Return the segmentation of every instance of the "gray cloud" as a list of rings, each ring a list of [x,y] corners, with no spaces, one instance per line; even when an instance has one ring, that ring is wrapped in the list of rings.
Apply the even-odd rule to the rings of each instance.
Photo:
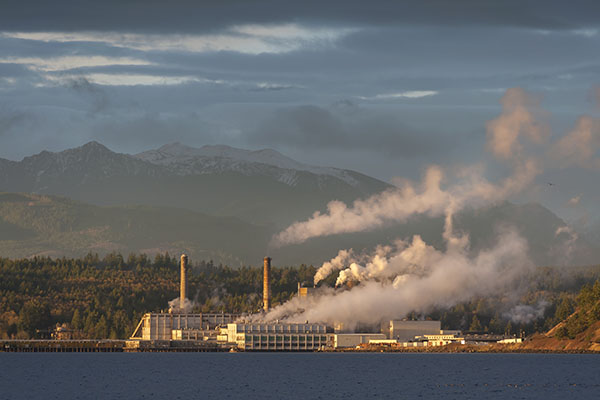
[[[24,1],[10,0],[3,5],[3,11],[0,17],[0,26],[9,30],[123,30],[163,32],[215,32],[226,26],[240,24],[261,24],[303,21],[314,21],[327,23],[393,25],[399,24],[428,25],[434,24],[449,25],[495,25],[529,27],[541,29],[577,29],[597,22],[597,2],[590,0],[574,0],[568,3],[556,1],[526,1],[508,0],[501,2],[487,2],[467,0],[451,1],[435,0],[404,2],[373,1],[368,3],[356,0],[347,1],[337,0],[322,2],[313,1],[295,2],[224,0],[203,1],[181,0],[169,3],[159,0],[130,0],[126,1],[106,0],[100,3],[96,0]]]
[[[311,105],[288,107],[278,109],[258,125],[256,129],[245,136],[248,142],[254,145],[280,145],[311,150],[319,148],[371,150],[389,156],[415,157],[430,156],[443,151],[448,151],[451,144],[442,137],[425,133],[405,124],[391,113],[384,113],[361,108],[347,100],[335,104],[330,109]]]

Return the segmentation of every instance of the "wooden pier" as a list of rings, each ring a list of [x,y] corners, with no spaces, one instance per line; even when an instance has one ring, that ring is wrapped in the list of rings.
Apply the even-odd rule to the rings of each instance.
[[[123,352],[125,340],[95,340],[90,340],[0,340],[0,352],[89,352]]]
[[[67,352],[72,353],[109,352],[226,352],[230,350],[230,346],[223,346],[213,342],[185,340],[173,340],[169,341],[165,340],[157,341],[131,340],[111,340],[90,339],[86,340],[0,340],[0,352]]]

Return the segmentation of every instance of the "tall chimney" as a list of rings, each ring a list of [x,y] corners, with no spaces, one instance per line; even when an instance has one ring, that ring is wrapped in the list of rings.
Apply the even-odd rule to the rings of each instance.
[[[271,257],[264,257],[263,281],[263,307],[264,311],[269,311],[271,304],[271,296],[270,279],[271,261]]]
[[[184,307],[186,297],[187,281],[187,268],[188,258],[186,254],[181,254],[180,273],[180,309],[183,313]]]

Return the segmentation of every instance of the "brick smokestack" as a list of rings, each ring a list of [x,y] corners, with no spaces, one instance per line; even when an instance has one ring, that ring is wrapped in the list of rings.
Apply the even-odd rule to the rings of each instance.
[[[187,268],[188,258],[186,254],[181,254],[180,271],[180,308],[182,312],[184,311],[185,299],[186,299],[187,279]]]
[[[264,257],[263,281],[263,308],[265,311],[269,311],[271,304],[271,292],[270,283],[271,261],[270,257]]]

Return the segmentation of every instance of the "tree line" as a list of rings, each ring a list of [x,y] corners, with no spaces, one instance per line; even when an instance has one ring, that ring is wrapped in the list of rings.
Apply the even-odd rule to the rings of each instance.
[[[128,338],[144,313],[166,311],[170,300],[179,296],[179,259],[168,254],[159,254],[152,258],[142,254],[133,254],[125,257],[115,252],[102,257],[93,253],[81,258],[61,258],[35,257],[27,259],[0,258],[0,338],[43,338],[57,324],[66,324],[82,338]],[[565,336],[572,336],[600,317],[600,284],[595,282],[600,276],[600,266],[574,269],[567,275],[557,268],[540,268],[527,279],[528,284],[521,296],[519,303],[541,306],[538,316],[530,320],[514,320],[506,304],[507,299],[500,297],[478,298],[444,309],[432,310],[426,315],[408,314],[409,318],[430,318],[442,320],[443,329],[456,329],[503,334],[529,333],[546,331],[572,314],[578,308],[585,308],[584,312],[559,332]],[[253,313],[262,307],[262,265],[233,268],[210,261],[191,261],[188,283],[189,298],[194,302],[193,312]],[[301,265],[284,267],[272,266],[272,305],[283,303],[295,295],[298,282],[311,285],[316,270],[314,266]],[[322,283],[333,286],[336,276],[331,276]]]

